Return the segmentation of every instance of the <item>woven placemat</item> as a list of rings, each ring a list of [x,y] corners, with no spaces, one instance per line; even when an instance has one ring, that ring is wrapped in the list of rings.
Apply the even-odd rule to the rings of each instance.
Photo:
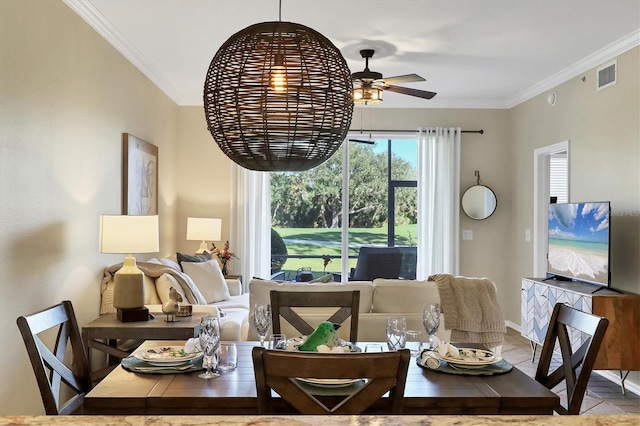
[[[450,374],[467,375],[494,375],[507,373],[511,371],[513,367],[510,363],[503,359],[495,363],[484,366],[480,368],[465,368],[462,366],[451,366],[447,361],[439,360],[439,364],[437,368],[432,368],[427,366],[422,363],[423,359],[421,356],[417,356],[416,361],[418,366],[427,370]]]

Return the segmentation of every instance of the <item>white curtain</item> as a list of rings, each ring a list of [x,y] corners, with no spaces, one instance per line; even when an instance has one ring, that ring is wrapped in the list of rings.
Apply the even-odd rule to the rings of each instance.
[[[232,173],[231,224],[230,228],[231,236],[231,246],[236,248],[235,252],[239,259],[237,263],[242,268],[239,272],[243,278],[243,285],[246,291],[252,277],[269,278],[271,267],[271,244],[270,184],[269,173],[248,170],[234,163],[232,167]]]
[[[442,273],[459,274],[459,233],[460,199],[460,150],[461,128],[419,128],[418,153],[418,256],[416,278],[425,281],[431,274]]]

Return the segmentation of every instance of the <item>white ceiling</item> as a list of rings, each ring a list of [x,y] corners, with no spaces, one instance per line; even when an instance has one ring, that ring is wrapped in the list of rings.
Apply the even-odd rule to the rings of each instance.
[[[403,84],[408,87],[438,92],[435,98],[427,100],[389,92],[384,93],[384,107],[510,108],[619,54],[640,43],[640,0],[282,0],[282,20],[306,25],[325,35],[340,49],[352,72],[362,70],[365,64],[358,51],[367,47],[377,50],[369,68],[389,76],[416,73],[426,78],[426,82]],[[202,90],[209,63],[218,49],[231,35],[254,23],[278,20],[278,0],[63,0],[121,52],[179,105],[202,105]]]

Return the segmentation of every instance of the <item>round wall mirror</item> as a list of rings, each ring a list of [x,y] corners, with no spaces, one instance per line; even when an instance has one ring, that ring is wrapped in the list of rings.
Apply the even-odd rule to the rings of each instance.
[[[463,195],[462,200],[462,208],[466,215],[473,219],[480,220],[486,219],[494,213],[497,204],[497,200],[494,192],[488,187],[478,184],[467,189]]]

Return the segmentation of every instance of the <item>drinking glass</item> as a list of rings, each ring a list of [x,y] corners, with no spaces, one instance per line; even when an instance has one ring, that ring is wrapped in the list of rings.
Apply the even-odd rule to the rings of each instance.
[[[434,349],[436,345],[437,339],[435,335],[440,325],[440,307],[438,303],[432,304],[425,304],[423,308],[423,324],[428,335],[428,344],[430,349]]]
[[[201,319],[200,323],[199,338],[200,346],[203,352],[203,365],[206,369],[205,373],[200,373],[199,378],[208,379],[219,377],[219,374],[212,370],[216,367],[216,357],[220,342],[220,331],[218,318],[207,314],[206,316]]]
[[[415,330],[410,330],[406,332],[406,346],[410,351],[412,355],[419,355],[422,350],[422,335],[421,331]]]
[[[406,342],[406,319],[403,317],[388,317],[386,327],[386,335],[387,343],[389,350],[393,350],[404,349]]]
[[[263,347],[265,338],[270,328],[271,324],[271,309],[270,305],[264,305],[256,304],[254,308],[254,315],[253,322],[260,339],[260,346]]]
[[[218,370],[225,372],[232,371],[236,369],[237,365],[237,346],[233,343],[222,343],[220,346],[220,356],[218,364]]]
[[[269,341],[269,349],[281,349],[286,350],[287,348],[287,339],[285,334],[272,334]]]

